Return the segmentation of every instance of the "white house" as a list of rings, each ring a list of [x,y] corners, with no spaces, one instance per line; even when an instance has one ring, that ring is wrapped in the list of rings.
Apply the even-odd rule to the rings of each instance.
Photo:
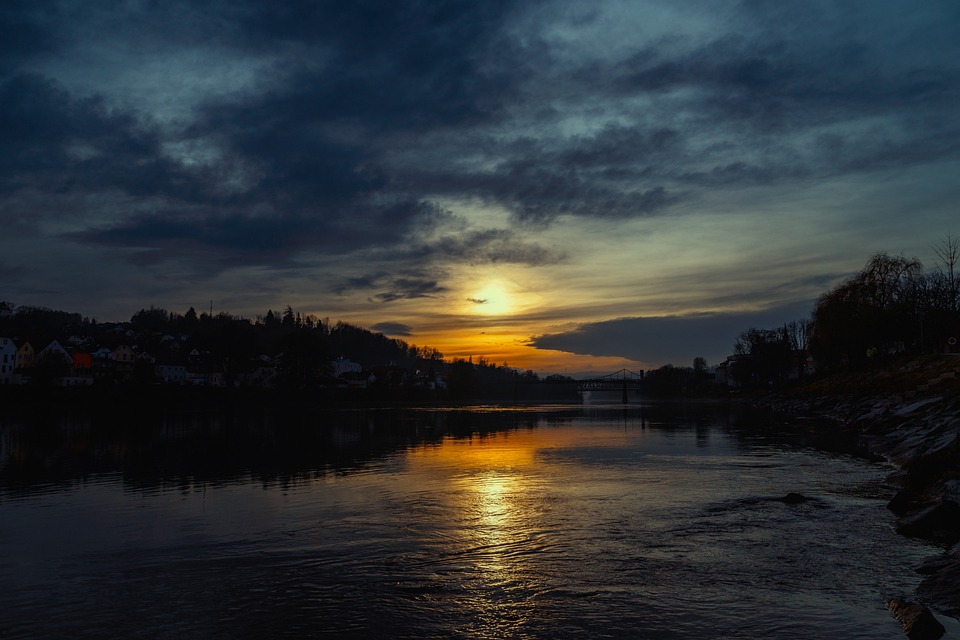
[[[44,361],[50,359],[59,358],[68,367],[72,367],[73,361],[73,356],[56,340],[54,340],[37,354],[37,361]]]
[[[0,337],[0,385],[12,383],[16,366],[17,347],[11,338]]]
[[[361,365],[353,362],[348,359],[343,357],[340,357],[330,363],[333,371],[333,376],[338,378],[347,373],[361,373],[362,369]]]

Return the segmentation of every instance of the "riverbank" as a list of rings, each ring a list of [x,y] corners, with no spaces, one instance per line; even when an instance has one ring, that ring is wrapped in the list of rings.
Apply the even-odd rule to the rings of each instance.
[[[755,397],[755,403],[790,415],[826,418],[857,432],[870,451],[896,464],[899,470],[893,479],[900,489],[887,505],[897,517],[896,528],[901,535],[929,540],[942,546],[944,554],[916,568],[924,577],[915,597],[946,615],[960,618],[960,356],[926,356],[892,363],[871,370],[832,376],[787,390]]]

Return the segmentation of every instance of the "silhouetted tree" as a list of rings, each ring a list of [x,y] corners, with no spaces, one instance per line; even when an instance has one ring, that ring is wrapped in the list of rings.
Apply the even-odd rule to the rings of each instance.
[[[192,305],[184,315],[183,319],[185,328],[188,330],[192,329],[197,325],[198,321],[198,317],[195,309]]]
[[[960,337],[960,240],[948,234],[941,243],[933,247],[936,258],[936,271],[928,275],[925,284],[925,303],[920,320],[925,342],[928,341],[940,350],[946,349],[955,350],[957,345],[949,346],[949,341],[952,337],[955,343]]]
[[[775,330],[751,328],[741,333],[734,346],[735,353],[739,356],[733,363],[733,375],[745,385],[766,385],[779,383],[787,379],[794,365],[794,355],[784,329]]]
[[[919,342],[920,335],[918,311],[921,307],[921,294],[922,266],[917,259],[880,253],[873,256],[862,270],[819,298],[814,312],[813,333],[810,344],[818,361],[827,366],[839,366],[845,363],[860,364],[881,355],[900,352]]]
[[[314,389],[319,385],[320,376],[326,373],[326,368],[331,358],[326,342],[322,334],[316,331],[303,329],[285,334],[279,339],[278,346],[279,352],[276,358],[276,363],[279,387],[290,391],[303,392]]]
[[[288,305],[284,311],[282,316],[281,325],[285,331],[291,331],[297,327],[297,325],[292,307]]]
[[[678,367],[672,364],[667,364],[645,373],[643,386],[646,393],[659,397],[672,397],[683,394],[688,391],[694,379],[694,372],[692,368],[686,367]]]
[[[151,306],[150,309],[142,309],[133,315],[130,321],[134,328],[139,331],[166,332],[170,318],[170,314],[164,309]]]

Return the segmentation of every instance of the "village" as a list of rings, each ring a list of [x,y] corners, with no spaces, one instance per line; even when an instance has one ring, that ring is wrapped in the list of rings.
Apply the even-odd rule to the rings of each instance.
[[[21,335],[0,335],[0,384],[67,387],[110,386],[140,384],[273,389],[288,384],[333,388],[365,388],[376,385],[397,389],[412,386],[432,390],[445,388],[443,377],[428,365],[438,363],[440,354],[413,353],[408,345],[349,325],[339,325],[332,330],[338,333],[352,333],[373,343],[382,342],[380,359],[365,366],[343,355],[328,359],[326,345],[303,337],[329,336],[329,329],[291,314],[292,319],[285,327],[281,318],[277,318],[278,339],[263,349],[263,337],[255,334],[268,332],[275,316],[271,311],[263,324],[221,314],[218,318],[206,314],[196,315],[192,309],[184,316],[153,309],[139,313],[130,322],[96,323],[68,313],[42,309],[18,309],[6,302],[0,306],[0,321],[24,315],[37,317],[37,327],[20,322]],[[183,331],[172,330],[177,319],[185,319]]]

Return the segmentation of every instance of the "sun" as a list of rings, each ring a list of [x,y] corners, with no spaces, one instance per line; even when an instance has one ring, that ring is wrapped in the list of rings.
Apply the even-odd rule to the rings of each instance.
[[[483,315],[506,315],[512,312],[515,306],[510,286],[502,281],[490,281],[466,298],[472,312]]]

